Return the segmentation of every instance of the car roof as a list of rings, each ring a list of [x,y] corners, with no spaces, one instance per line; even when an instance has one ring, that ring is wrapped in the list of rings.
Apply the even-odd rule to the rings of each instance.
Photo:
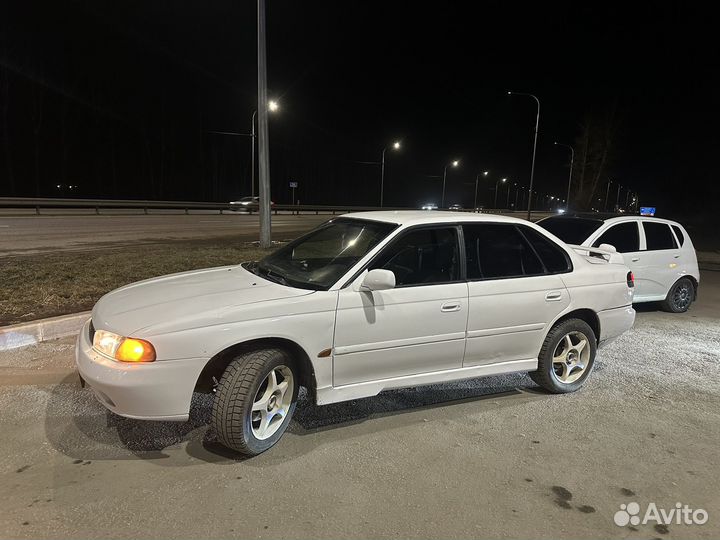
[[[398,210],[396,211],[373,211],[344,214],[340,217],[355,219],[362,219],[392,223],[400,225],[414,225],[440,223],[481,222],[495,222],[518,223],[529,224],[526,220],[512,217],[492,214],[483,214],[467,212],[430,211],[416,210]]]
[[[571,214],[552,216],[543,219],[557,219],[568,220],[579,219],[591,221],[596,221],[611,224],[627,221],[645,220],[674,225],[681,225],[677,222],[669,219],[647,216],[643,216],[635,214],[613,214],[591,213],[577,213],[575,214]]]

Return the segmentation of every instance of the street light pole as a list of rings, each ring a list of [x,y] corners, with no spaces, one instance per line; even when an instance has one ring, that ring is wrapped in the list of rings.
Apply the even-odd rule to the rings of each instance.
[[[605,204],[604,206],[606,212],[608,209],[608,202],[609,196],[610,186],[612,182],[611,180],[608,180],[608,184],[606,192]]]
[[[565,144],[556,142],[554,142],[554,146],[555,145],[561,146],[570,149],[571,153],[571,159],[569,175],[567,190],[566,199],[566,208],[570,209],[569,208],[571,184],[572,180],[572,176],[574,160],[574,148],[570,145]]]
[[[510,206],[509,202],[510,200],[510,194],[512,187],[513,186],[509,184],[508,183],[507,199],[506,204],[506,206],[509,210]],[[517,186],[517,183],[512,184],[515,186]]]
[[[477,209],[477,197],[479,180],[481,173],[476,174],[475,190],[474,199],[474,203],[473,210]],[[489,173],[489,171],[485,171],[481,174],[486,177]]]
[[[508,91],[508,95],[520,95],[527,96],[532,98],[536,101],[537,105],[537,112],[533,148],[533,152],[529,188],[532,192],[533,187],[534,173],[534,169],[536,157],[536,150],[539,127],[540,109],[540,101],[534,94],[516,92]],[[530,205],[528,205],[527,214],[527,219],[530,220],[531,214],[531,210]]]
[[[255,126],[257,110],[254,110],[252,116],[251,121],[252,125],[251,132],[252,145],[251,152],[252,152],[251,157],[251,195],[254,201],[255,191],[255,149],[256,131]]]
[[[388,147],[384,147],[382,152],[381,165],[381,179],[380,202],[380,207],[383,207],[384,203],[384,185],[385,163],[385,154]],[[393,149],[399,150],[400,146],[400,141],[395,141],[392,145]]]
[[[497,203],[498,187],[501,182],[504,183],[508,180],[506,178],[502,178],[496,182],[495,191],[494,202],[494,206],[495,210],[497,207]]]
[[[446,178],[447,170],[448,166],[457,167],[459,163],[459,160],[455,160],[448,164],[444,167],[443,178],[443,184],[441,200],[441,208],[445,208],[445,202],[444,204],[445,198]]]
[[[270,182],[269,159],[268,109],[267,88],[267,72],[265,27],[266,23],[265,0],[258,0],[257,24],[258,40],[258,58],[257,62],[258,76],[258,128],[259,136],[258,140],[259,174],[259,186],[260,248],[269,248],[271,244]]]
[[[616,197],[616,206],[615,210],[618,211],[619,209],[619,200],[620,196],[621,186],[622,185],[618,184],[618,189]]]

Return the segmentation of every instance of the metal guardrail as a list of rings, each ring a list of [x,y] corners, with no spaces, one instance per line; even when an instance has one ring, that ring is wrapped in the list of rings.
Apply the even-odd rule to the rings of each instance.
[[[241,211],[253,214],[257,212],[257,205],[240,206],[228,203],[208,202],[132,200],[84,199],[54,198],[30,198],[0,197],[0,208],[25,208],[34,209],[36,214],[41,215],[41,209],[94,209],[99,216],[101,209],[138,209],[147,214],[149,210],[168,210],[173,209],[182,210],[186,215],[191,210],[214,210],[220,213],[227,211]],[[325,213],[336,214],[352,212],[384,210],[408,210],[413,208],[391,207],[349,206],[337,205],[272,205],[272,212],[276,214],[280,212],[303,213]],[[520,211],[516,212],[504,209],[481,209],[482,213],[505,214],[520,214],[525,213]],[[463,211],[473,212],[472,208]]]

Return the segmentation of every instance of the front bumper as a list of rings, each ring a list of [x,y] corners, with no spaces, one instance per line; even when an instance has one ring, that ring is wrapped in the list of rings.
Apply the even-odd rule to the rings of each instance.
[[[610,342],[625,332],[633,327],[636,313],[634,309],[630,306],[623,307],[600,311],[597,314],[600,324],[600,329],[599,344],[602,345]]]
[[[100,403],[116,414],[130,418],[147,420],[184,421],[188,420],[193,391],[206,360],[198,358],[135,364],[114,361],[93,350],[89,337],[90,320],[81,329],[76,345],[76,364],[81,377],[92,390]]]

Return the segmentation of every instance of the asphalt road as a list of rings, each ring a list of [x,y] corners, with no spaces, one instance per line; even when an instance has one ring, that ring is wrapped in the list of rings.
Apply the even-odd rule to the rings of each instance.
[[[290,429],[277,446],[261,456],[241,462],[217,445],[206,425],[211,404],[209,397],[197,395],[191,421],[183,424],[134,422],[105,412],[88,391],[78,387],[72,359],[73,340],[63,340],[0,355],[0,486],[0,537],[5,538],[443,538],[508,537],[531,538],[720,538],[720,496],[717,490],[720,431],[720,272],[704,273],[700,300],[687,314],[675,315],[644,308],[639,312],[635,328],[599,352],[596,369],[585,388],[571,395],[555,396],[540,392],[524,374],[382,393],[379,397],[317,408],[302,397]],[[613,515],[629,501],[671,510],[677,502],[706,510],[710,518],[705,525],[636,525],[635,530],[613,524]]]
[[[104,210],[102,215],[96,215],[90,210],[65,211],[61,214],[54,214],[50,211],[42,215],[10,213],[7,209],[0,209],[0,257],[7,256],[63,251],[85,251],[126,245],[131,242],[154,243],[178,240],[209,239],[233,237],[241,241],[253,241],[259,238],[259,216],[239,213],[196,212],[186,215],[173,211],[153,210],[147,215],[127,210]],[[331,213],[293,215],[288,213],[279,213],[272,216],[273,239],[281,241],[291,239],[332,217]],[[536,212],[534,219],[548,214]]]
[[[257,240],[259,232],[259,216],[236,213],[214,214],[179,214],[157,213],[148,215],[126,214],[108,215],[95,215],[89,214],[54,216],[0,216],[0,256],[27,254],[60,251],[89,250],[124,245],[130,242],[155,243],[173,240],[212,239],[232,236],[240,240]],[[273,240],[287,240],[329,219],[330,215],[295,215],[281,214],[272,216]]]

